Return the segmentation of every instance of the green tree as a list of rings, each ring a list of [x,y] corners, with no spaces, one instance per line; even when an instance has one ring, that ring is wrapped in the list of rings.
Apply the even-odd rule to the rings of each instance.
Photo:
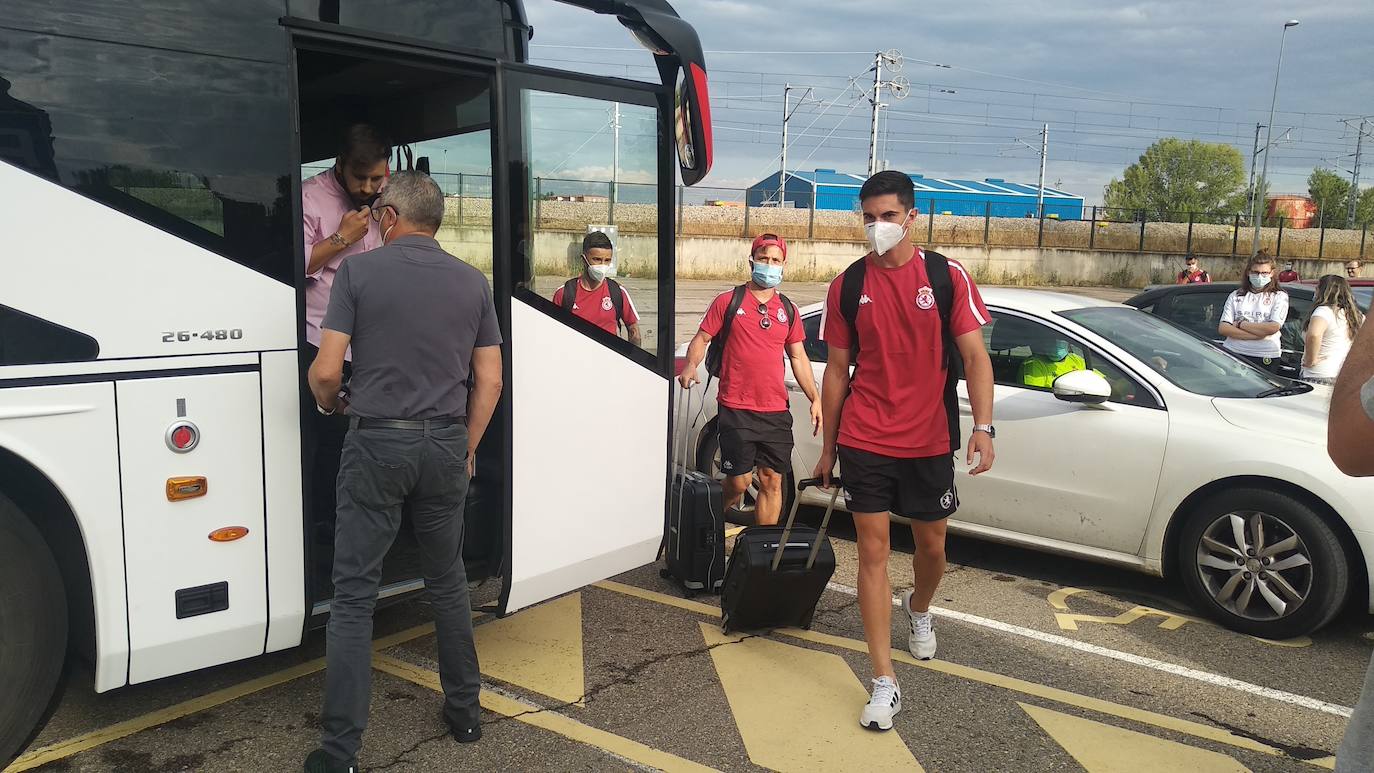
[[[1370,226],[1374,226],[1374,187],[1370,187],[1363,190],[1358,199],[1355,223],[1356,227]]]
[[[1335,172],[1317,167],[1308,178],[1308,191],[1318,210],[1320,220],[1319,225],[1331,228],[1342,228],[1345,224],[1350,187],[1350,183]]]
[[[1228,219],[1230,214],[1244,210],[1246,203],[1246,173],[1240,152],[1230,145],[1166,137],[1151,145],[1137,162],[1126,168],[1121,178],[1112,180],[1104,189],[1106,206],[1126,210],[1114,219],[1135,219],[1142,210],[1149,221],[1187,221],[1190,213],[1207,213],[1212,216],[1194,217],[1199,221]]]

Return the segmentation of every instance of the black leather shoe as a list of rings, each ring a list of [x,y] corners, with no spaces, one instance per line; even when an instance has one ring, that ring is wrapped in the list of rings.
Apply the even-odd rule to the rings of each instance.
[[[322,749],[316,749],[306,759],[304,765],[304,773],[357,773],[358,769],[356,765],[341,763],[332,758]]]
[[[472,743],[481,739],[482,733],[480,722],[475,720],[460,722],[454,721],[445,711],[444,720],[449,729],[452,736],[458,743]]]

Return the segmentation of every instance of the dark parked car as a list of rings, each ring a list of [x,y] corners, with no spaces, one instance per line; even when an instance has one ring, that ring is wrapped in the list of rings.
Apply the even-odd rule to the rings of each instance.
[[[1160,286],[1148,289],[1124,303],[1169,320],[1220,346],[1223,340],[1218,331],[1222,309],[1229,294],[1240,287],[1238,282],[1218,282],[1202,284]],[[1305,283],[1286,283],[1283,287],[1290,297],[1289,313],[1281,332],[1282,356],[1280,375],[1297,379],[1304,349],[1303,323],[1312,309],[1315,285]],[[1374,294],[1374,287],[1360,285],[1352,288],[1357,304],[1367,313]]]

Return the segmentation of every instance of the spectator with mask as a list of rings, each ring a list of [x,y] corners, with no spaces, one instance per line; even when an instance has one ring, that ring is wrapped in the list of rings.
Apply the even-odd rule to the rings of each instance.
[[[1300,378],[1311,383],[1334,384],[1364,318],[1355,302],[1349,283],[1341,276],[1327,275],[1320,278],[1314,297],[1314,306],[1306,321],[1305,348]]]
[[[1224,305],[1218,331],[1226,339],[1223,346],[1226,350],[1247,360],[1270,373],[1277,373],[1281,354],[1281,329],[1287,317],[1289,302],[1287,293],[1282,290],[1275,276],[1273,259],[1263,250],[1248,261],[1241,279],[1241,287],[1230,294]]]
[[[1185,258],[1185,270],[1180,272],[1177,276],[1176,284],[1211,283],[1210,275],[1205,271],[1200,268],[1199,261],[1196,256],[1190,255]]]
[[[1287,261],[1284,265],[1284,269],[1278,274],[1278,280],[1283,283],[1292,282],[1296,282],[1300,280],[1300,276],[1299,272],[1295,270],[1294,265],[1292,261]]]

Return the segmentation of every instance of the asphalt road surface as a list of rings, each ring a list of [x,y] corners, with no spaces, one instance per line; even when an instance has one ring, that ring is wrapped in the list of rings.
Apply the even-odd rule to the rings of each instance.
[[[1353,611],[1309,639],[1271,643],[1227,631],[1192,616],[1172,584],[1120,570],[967,539],[951,539],[949,568],[936,600],[937,660],[921,663],[901,654],[905,622],[894,615],[893,634],[905,704],[891,733],[865,731],[856,722],[870,675],[853,587],[857,564],[851,523],[841,516],[834,525],[839,566],[810,631],[791,629],[723,637],[715,596],[684,599],[651,565],[502,619],[480,617],[477,628],[484,679],[484,740],[466,747],[451,741],[440,721],[434,642],[422,598],[379,611],[371,720],[361,761],[364,770],[745,770],[1110,771],[1310,771],[1330,768],[1370,653],[1371,618]],[[86,667],[74,668],[61,706],[33,747],[10,770],[81,771],[293,771],[317,742],[324,638],[317,631],[303,648],[96,696]],[[891,570],[895,594],[911,582],[909,531],[896,525]],[[490,584],[477,592],[479,600],[497,592]]]

